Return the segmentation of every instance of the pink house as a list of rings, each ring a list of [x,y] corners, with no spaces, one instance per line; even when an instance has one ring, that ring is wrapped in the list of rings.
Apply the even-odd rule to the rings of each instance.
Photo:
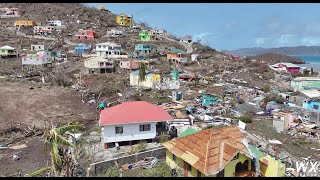
[[[287,73],[294,74],[300,73],[300,66],[290,63],[278,63],[273,65],[272,66],[272,67],[279,70],[283,70],[287,72]]]

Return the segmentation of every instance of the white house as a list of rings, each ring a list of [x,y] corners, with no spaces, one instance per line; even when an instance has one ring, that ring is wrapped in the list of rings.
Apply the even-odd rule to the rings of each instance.
[[[114,43],[107,42],[105,43],[96,44],[96,48],[95,50],[98,56],[102,57],[113,58],[128,58],[128,55],[123,51],[122,46]]]
[[[113,28],[113,29],[107,31],[107,37],[121,37],[125,36],[125,34],[123,30],[119,29],[117,29]]]
[[[180,38],[180,42],[184,43],[185,44],[191,45],[193,42],[191,37],[185,37],[181,39]]]
[[[158,135],[162,133],[168,133],[168,121],[172,121],[173,119],[165,110],[158,106],[144,101],[129,101],[118,105],[102,110],[100,114],[99,125],[103,127],[102,130],[102,137],[105,148],[114,147],[115,143],[144,140],[154,139]]]
[[[65,26],[65,23],[63,21],[57,20],[52,20],[47,22],[48,26],[59,26],[57,27],[61,26]]]
[[[51,64],[52,66],[52,53],[49,51],[41,51],[34,54],[24,54],[22,57],[22,68],[23,68],[27,67],[28,71],[31,71],[35,69],[37,67],[35,66],[46,65]]]
[[[99,56],[95,56],[84,60],[84,65],[87,70],[89,74],[96,73],[103,73],[114,72],[115,69],[114,62],[113,60],[107,59]]]
[[[44,51],[45,49],[44,45],[31,45],[31,51]]]

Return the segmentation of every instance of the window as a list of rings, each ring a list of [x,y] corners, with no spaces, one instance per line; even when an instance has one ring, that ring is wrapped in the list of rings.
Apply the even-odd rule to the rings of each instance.
[[[191,172],[191,168],[192,169],[190,164],[188,164],[188,171]]]
[[[117,126],[119,127],[115,127],[115,130],[116,134],[122,134],[123,132],[123,126]]]
[[[149,124],[142,124],[144,125],[139,125],[139,130],[142,131],[150,131],[151,129],[151,125]]]
[[[173,153],[172,156],[173,154],[173,158],[172,158],[174,162],[176,161],[176,157]]]
[[[232,160],[235,160],[239,158],[239,154],[238,154],[234,156]]]
[[[319,109],[319,105],[313,105],[313,109],[318,110]]]
[[[198,169],[197,173],[197,177],[201,177],[201,173]]]
[[[100,62],[100,66],[104,66],[104,62]]]

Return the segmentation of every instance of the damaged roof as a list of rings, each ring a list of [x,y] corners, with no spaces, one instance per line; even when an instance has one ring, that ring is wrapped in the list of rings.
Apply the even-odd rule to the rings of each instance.
[[[244,137],[239,128],[235,126],[229,126],[231,127],[217,128],[212,128],[179,138],[178,138],[161,144],[165,147],[172,153],[186,162],[202,173],[206,175],[213,175],[217,173],[223,169],[233,158],[236,155],[240,152],[246,154],[250,157],[250,153],[246,147],[243,143]]]

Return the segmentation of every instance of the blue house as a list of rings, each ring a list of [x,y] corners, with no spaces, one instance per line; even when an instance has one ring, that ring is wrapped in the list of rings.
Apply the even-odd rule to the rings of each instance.
[[[308,100],[304,100],[303,103],[303,108],[310,110],[320,111],[319,106],[320,108],[320,104],[319,100],[315,100],[309,99]]]
[[[87,44],[77,44],[74,50],[74,52],[78,55],[82,55],[88,53],[91,48],[91,45]]]
[[[150,53],[151,51],[151,46],[149,45],[141,44],[137,44],[135,47],[135,52],[137,56],[142,55],[146,55]]]

